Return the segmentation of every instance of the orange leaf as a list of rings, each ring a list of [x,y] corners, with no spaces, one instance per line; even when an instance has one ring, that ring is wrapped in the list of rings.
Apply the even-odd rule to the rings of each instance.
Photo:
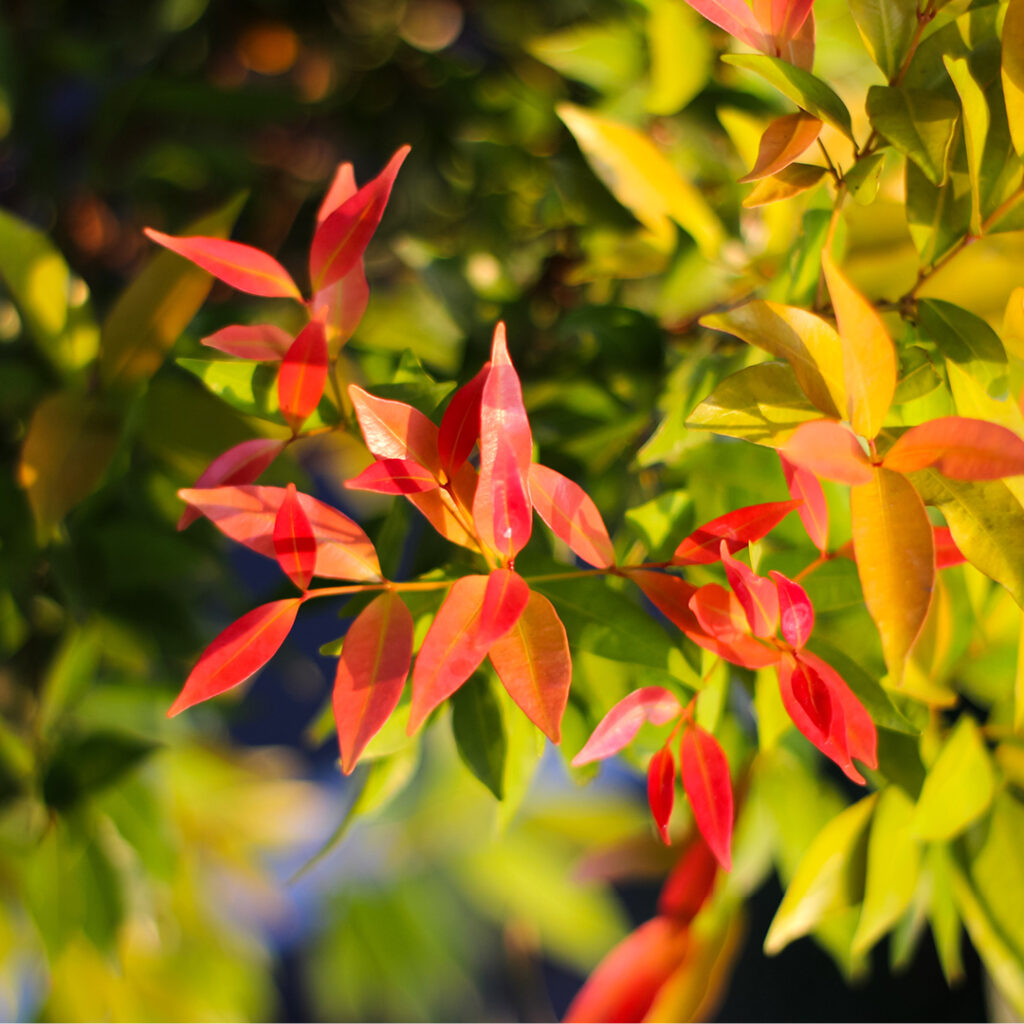
[[[664,687],[648,686],[632,692],[612,707],[602,719],[587,742],[571,762],[573,766],[580,766],[596,760],[601,760],[616,754],[630,743],[645,721],[658,726],[666,724],[681,713],[682,707],[677,698]]]
[[[292,343],[292,337],[283,329],[272,324],[230,325],[200,340],[203,345],[243,359],[262,361],[278,361],[285,355]]]
[[[923,625],[930,603],[935,571],[935,556],[932,527],[920,497],[905,477],[886,468],[875,467],[871,483],[851,488],[852,539],[865,602],[879,630],[886,662],[895,683],[901,679],[906,657]]]
[[[280,566],[298,588],[304,591],[308,588],[314,574],[317,558],[317,544],[311,525],[299,501],[295,485],[290,482],[276,516],[272,535],[275,553]]]
[[[720,560],[720,542],[726,541],[730,553],[734,553],[753,541],[759,540],[766,535],[787,515],[801,504],[799,500],[765,503],[738,509],[710,521],[699,527],[681,542],[674,553],[672,561],[676,565],[699,564],[711,564]]]
[[[414,630],[412,616],[397,593],[382,593],[356,617],[345,638],[337,669],[332,701],[338,736],[343,773],[350,774],[366,746],[387,720],[399,702],[411,662]]]
[[[817,476],[851,485],[864,484],[872,479],[871,462],[850,430],[841,424],[827,420],[818,420],[800,424],[781,450],[791,463]]]
[[[809,471],[795,466],[780,451],[779,455],[787,486],[793,499],[802,501],[798,514],[812,543],[824,554],[827,549],[828,537],[828,507],[822,487],[816,476]]]
[[[769,41],[749,6],[742,0],[687,0],[688,5],[715,25],[733,37],[762,52],[767,52],[770,48]]]
[[[310,250],[310,274],[314,292],[319,292],[344,277],[362,256],[384,213],[394,181],[410,147],[404,145],[393,156],[383,171],[374,179],[344,200],[318,224]],[[327,195],[332,202],[347,187],[348,181],[340,171],[331,190],[337,185],[336,196]]]
[[[743,607],[734,593],[721,585],[712,583],[699,587],[689,600],[689,605],[701,627],[711,636],[726,643],[733,643],[737,638],[747,634],[749,627]]]
[[[336,169],[330,185],[318,210],[316,220],[317,226],[321,225],[326,219],[357,191],[354,169],[351,162],[342,162]]]
[[[666,846],[671,844],[668,827],[675,799],[675,762],[670,748],[666,746],[654,754],[650,761],[647,774],[647,789],[649,805],[660,836]]]
[[[324,326],[319,321],[311,321],[297,336],[282,360],[278,373],[277,388],[280,411],[295,433],[299,431],[303,423],[316,408],[322,398],[328,374],[328,356]]]
[[[561,740],[561,722],[568,699],[572,671],[569,647],[564,627],[553,606],[543,595],[531,591],[526,607],[510,631],[491,646],[488,656],[505,689],[530,720],[556,744]]]
[[[880,430],[893,398],[897,380],[897,364],[894,346],[882,320],[872,305],[859,293],[825,251],[822,257],[825,278],[832,301],[843,346],[843,359],[847,407],[844,418],[848,420],[856,432],[869,439],[874,438]]]
[[[556,471],[534,463],[529,469],[529,484],[532,503],[539,515],[557,536],[568,544],[572,551],[589,564],[599,568],[606,568],[614,564],[615,554],[606,527],[594,502],[576,483]]]
[[[168,235],[150,228],[145,228],[144,232],[151,240],[183,257],[237,289],[252,294],[270,297],[287,297],[302,301],[301,293],[289,274],[279,262],[259,249],[228,240],[202,236],[177,237]]]
[[[361,258],[345,275],[333,284],[316,292],[310,304],[311,315],[325,324],[330,352],[336,354],[342,345],[350,339],[361,321],[368,305],[369,291],[363,261]]]
[[[411,459],[437,475],[441,468],[438,452],[438,427],[414,407],[405,403],[376,397],[355,385],[350,385],[348,391],[366,443],[371,453],[378,459]]]
[[[294,622],[303,599],[293,598],[259,606],[229,626],[206,648],[167,714],[172,717],[189,707],[226,691],[243,682],[265,665],[282,645]]]
[[[883,458],[882,465],[896,472],[907,473],[932,466],[947,477],[962,480],[992,480],[1024,473],[1024,440],[1005,427],[984,420],[948,415],[910,428],[896,441]]]
[[[286,493],[284,488],[248,485],[219,487],[208,489],[183,489],[178,492],[180,497],[212,521],[225,535],[265,556],[276,559],[273,537],[275,520]],[[308,495],[299,493],[298,500],[312,527],[318,546],[316,573],[319,577],[377,582],[383,578],[372,542],[358,525],[339,511]]]
[[[738,179],[738,183],[746,183],[776,174],[794,161],[817,139],[822,127],[822,122],[811,115],[802,111],[779,117],[768,126],[762,136],[755,164],[749,173]]]
[[[720,864],[727,871],[731,869],[731,839],[733,824],[733,798],[728,761],[721,747],[712,735],[697,725],[691,725],[684,731],[681,743],[681,772],[683,784],[692,807],[698,828]]]

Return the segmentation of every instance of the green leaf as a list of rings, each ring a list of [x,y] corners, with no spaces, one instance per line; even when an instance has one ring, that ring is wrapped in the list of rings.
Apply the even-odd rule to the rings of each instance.
[[[890,82],[895,78],[909,52],[917,25],[917,5],[915,0],[850,0],[850,9],[859,32],[873,60]]]
[[[489,676],[478,672],[459,688],[451,699],[452,709],[452,729],[457,749],[462,761],[477,779],[486,786],[499,802],[504,796],[504,780],[507,740],[501,709]]]
[[[67,811],[94,793],[112,785],[155,751],[158,746],[152,741],[128,734],[103,730],[83,736],[71,736],[64,739],[57,747],[44,769],[42,777],[42,795],[47,805],[59,811]]]
[[[935,506],[942,512],[958,548],[975,567],[1007,588],[1019,605],[1024,608],[1024,507],[1004,481],[959,481],[948,479],[932,469],[912,474],[912,482],[926,503]]]
[[[971,75],[966,58],[953,58],[947,55],[942,59],[960,98],[968,172],[971,188],[972,201],[971,228],[973,234],[978,235],[982,234],[982,177],[984,156],[990,125],[989,107],[983,90]]]
[[[893,401],[893,405],[900,405],[928,395],[943,383],[927,351],[919,345],[911,345],[901,349],[898,353],[900,362],[899,377]]]
[[[920,847],[910,828],[914,810],[914,803],[899,787],[890,785],[880,793],[872,819],[868,845],[864,901],[853,945],[854,952],[865,952],[894,925],[910,905],[914,895],[920,868]]]
[[[946,181],[950,159],[950,153],[959,113],[955,104],[941,96],[920,90],[885,86],[872,86],[867,93],[867,110],[872,127],[888,140],[893,146],[915,162],[933,185],[940,186]]]
[[[767,362],[738,371],[727,377],[695,408],[686,421],[687,429],[705,430],[770,446],[778,446],[785,442],[801,423],[822,417],[822,413],[804,394],[790,364],[778,362]]]
[[[940,844],[933,844],[928,847],[926,853],[926,877],[931,889],[928,910],[928,915],[940,964],[947,983],[951,986],[963,980],[964,970],[962,955],[963,933],[961,918],[953,891],[952,875],[954,868],[950,847]]]
[[[72,627],[64,638],[45,675],[39,700],[38,721],[39,727],[45,735],[93,681],[101,652],[99,630],[86,625]]]
[[[852,124],[849,112],[844,103],[831,87],[810,73],[779,58],[753,54],[724,54],[722,61],[759,74],[802,109],[830,124],[852,140]]]
[[[812,931],[827,918],[856,904],[862,895],[867,828],[879,794],[871,794],[843,811],[826,825],[808,847],[774,917],[764,943],[765,954],[773,956],[794,940]]]
[[[98,332],[87,303],[88,291],[80,280],[73,280],[65,259],[43,232],[6,211],[0,210],[0,274],[26,324],[42,351],[58,370],[70,372],[82,369],[95,357],[99,342]]]
[[[645,102],[646,109],[653,114],[663,116],[674,114],[688,104],[701,90],[708,80],[711,66],[712,52],[708,34],[699,27],[700,17],[688,6],[675,0],[650,0],[646,29],[648,49],[650,54],[650,83]]]
[[[918,321],[923,337],[935,342],[942,355],[960,365],[985,386],[1000,382],[1003,389],[1007,372],[1007,355],[999,337],[986,321],[959,306],[939,299],[927,298],[918,301]]]
[[[930,182],[914,161],[908,159],[906,166],[907,219],[911,237],[924,265],[932,264],[948,252],[969,230],[971,207],[970,182],[966,173],[953,169],[944,185],[937,186]]]
[[[627,24],[611,22],[600,24],[583,21],[555,33],[528,41],[524,47],[533,57],[553,68],[565,77],[585,83],[600,92],[614,92],[623,90],[637,80],[642,70],[643,57],[638,40]]]
[[[925,780],[913,819],[913,832],[919,838],[929,840],[944,840],[956,836],[987,810],[995,794],[996,778],[992,762],[976,723],[969,717],[963,715],[948,738]]]
[[[202,305],[213,283],[211,275],[171,252],[161,251],[152,257],[141,272],[121,294],[103,322],[100,345],[100,370],[104,383],[121,390],[148,380],[162,364],[166,355]],[[181,233],[185,235],[203,235],[223,238],[228,236],[245,202],[246,194],[241,193],[214,212],[187,226]]]
[[[694,527],[693,499],[689,492],[682,490],[666,491],[642,505],[626,511],[624,519],[645,544],[651,560],[668,560],[677,545]]]
[[[843,178],[850,194],[859,205],[870,205],[874,200],[877,194],[885,161],[885,152],[878,152],[856,162],[845,174]]]
[[[1014,147],[1019,156],[1024,156],[1024,0],[1009,0],[1002,31],[1001,77],[1009,125]]]
[[[285,421],[279,410],[277,383],[277,364],[237,359],[228,360],[180,358],[176,360],[178,366],[197,377],[211,392],[240,412],[284,425]],[[304,431],[338,423],[338,411],[326,393],[317,408],[304,423]]]

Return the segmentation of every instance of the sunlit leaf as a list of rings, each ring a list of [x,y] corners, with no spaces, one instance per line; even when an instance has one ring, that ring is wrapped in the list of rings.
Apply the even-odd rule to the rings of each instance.
[[[675,761],[670,748],[666,746],[655,753],[650,761],[647,774],[647,792],[650,809],[662,841],[667,845],[671,843],[668,828],[675,800]]]
[[[362,490],[385,494],[413,494],[436,489],[439,485],[436,477],[413,460],[388,458],[374,462],[361,473],[345,482],[345,487],[352,490]]]
[[[230,325],[200,340],[203,345],[243,359],[262,361],[278,361],[282,359],[294,340],[284,329],[272,324]]]
[[[306,590],[314,576],[317,558],[317,542],[311,525],[300,503],[295,485],[290,483],[276,515],[272,535],[274,549],[279,565],[300,590]]]
[[[720,560],[722,542],[726,544],[729,553],[733,553],[764,537],[801,503],[797,500],[757,504],[734,510],[705,523],[685,538],[677,547],[672,560],[676,565],[701,564],[711,564]]]
[[[1020,0],[1009,0],[1002,31],[1001,74],[1008,121],[1014,148],[1019,156],[1024,156],[1024,2]]]
[[[538,464],[532,464],[529,469],[529,482],[531,499],[535,510],[556,535],[561,539],[583,560],[596,567],[605,568],[614,564],[615,554],[605,525],[596,506],[583,489],[560,473]]]
[[[894,79],[908,54],[918,24],[917,7],[914,0],[851,0],[850,8],[859,32],[873,60],[890,82]]]
[[[791,164],[816,140],[821,130],[822,124],[820,120],[802,112],[777,117],[766,129],[761,139],[758,155],[753,169],[737,181],[743,184],[776,174]]]
[[[837,422],[826,420],[819,420],[800,425],[780,450],[787,460],[815,476],[851,485],[864,484],[872,479],[872,465],[856,438],[848,428]]]
[[[277,387],[279,406],[282,414],[296,433],[318,405],[323,394],[328,372],[328,356],[325,332],[322,324],[312,320],[297,336],[282,359],[278,373]]]
[[[649,686],[634,691],[621,700],[608,711],[584,746],[572,760],[574,766],[583,765],[591,761],[604,759],[617,753],[630,743],[645,721],[660,726],[676,718],[682,711],[682,707],[675,695],[663,687]]]
[[[787,643],[798,649],[805,645],[813,629],[814,623],[814,610],[806,592],[802,586],[777,571],[773,570],[768,574],[778,590],[779,610],[781,631]]]
[[[406,403],[377,397],[352,384],[348,389],[367,447],[377,459],[411,459],[432,472],[441,471],[438,453],[438,427],[419,411]]]
[[[752,633],[759,637],[769,637],[774,635],[778,626],[779,600],[777,588],[772,580],[761,577],[742,562],[730,555],[727,542],[721,541],[720,556],[730,586],[742,605]]]
[[[957,125],[958,113],[955,103],[936,93],[902,87],[891,87],[874,85],[867,92],[867,109],[872,127],[895,147],[916,163],[933,185],[940,186],[945,182],[951,157],[951,149]]]
[[[984,91],[971,75],[966,58],[956,59],[946,55],[943,62],[958,93],[962,112],[962,122],[972,197],[972,211],[971,222],[972,232],[979,236],[982,232],[982,176],[985,146],[990,126],[990,117]]]
[[[471,381],[455,392],[446,408],[439,427],[437,445],[442,469],[450,476],[467,460],[480,435],[480,411],[484,387],[490,371],[489,361]]]
[[[795,466],[780,453],[780,458],[787,486],[793,499],[803,502],[798,508],[798,514],[811,541],[823,553],[827,550],[829,520],[826,499],[820,483],[813,473]]]
[[[944,476],[961,480],[993,480],[1024,473],[1024,441],[1007,428],[982,420],[956,416],[937,418],[911,428],[894,443],[883,459],[883,466],[896,472],[907,473],[932,466]]]
[[[696,724],[684,728],[680,751],[680,770],[684,788],[691,805],[698,828],[723,869],[727,871],[731,870],[731,844],[733,824],[733,798],[728,760],[718,741],[709,733]]]
[[[290,631],[302,602],[300,597],[260,605],[226,628],[205,650],[186,681],[182,690],[168,711],[168,717],[174,716],[193,705],[218,695],[243,682],[265,665],[279,649]]]
[[[750,193],[744,198],[742,205],[749,209],[768,205],[791,198],[817,186],[823,179],[826,173],[826,167],[802,163],[790,163],[789,165],[775,172],[769,177],[760,178]]]

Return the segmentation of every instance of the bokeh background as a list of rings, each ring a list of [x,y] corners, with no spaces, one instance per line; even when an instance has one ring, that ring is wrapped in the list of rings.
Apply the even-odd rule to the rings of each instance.
[[[173,232],[245,194],[232,237],[272,252],[300,279],[318,201],[339,160],[351,160],[363,182],[404,142],[413,146],[367,260],[372,304],[351,346],[353,375],[374,381],[419,364],[439,380],[466,380],[484,359],[494,321],[505,318],[544,460],[581,480],[613,523],[624,507],[621,479],[637,480],[633,501],[658,493],[651,467],[674,458],[686,443],[662,396],[671,371],[688,357],[694,315],[742,291],[736,266],[704,258],[698,225],[679,233],[664,212],[690,193],[626,203],[559,114],[567,103],[644,129],[770,280],[803,225],[801,209],[753,219],[739,206],[752,141],[779,104],[762,89],[713,69],[721,38],[678,0],[345,0],[296,4],[232,0],[6,0],[0,12],[0,207],[46,234],[71,269],[62,301],[83,324],[64,363],[45,346],[49,277],[18,278],[35,241],[0,221],[0,984],[3,1019],[551,1020],[561,1015],[586,972],[633,924],[649,915],[671,856],[652,840],[636,770],[614,767],[581,790],[549,750],[529,786],[501,805],[459,765],[448,731],[433,730],[424,759],[395,757],[361,791],[341,779],[324,713],[332,662],[317,649],[344,631],[335,609],[305,613],[283,652],[246,692],[167,723],[163,714],[201,648],[226,622],[284,590],[275,566],[225,545],[206,523],[176,534],[177,496],[226,445],[253,435],[253,424],[174,360],[199,354],[198,338],[234,321],[288,317],[269,300],[249,300],[217,285],[166,361],[153,366],[113,416],[114,454],[100,484],[75,498],[55,531],[41,531],[16,466],[34,414],[46,397],[68,387],[90,394],[95,329],[153,254],[142,226]],[[849,987],[831,960],[807,939],[771,961],[759,949],[781,892],[772,880],[751,903],[745,945],[722,992],[718,1019],[978,1019],[986,1013],[980,968],[968,953],[965,981],[950,994],[928,939],[901,977],[888,975],[886,947],[876,950],[873,975]],[[363,459],[356,444],[335,433],[270,471],[271,483],[292,479],[368,522],[390,567],[409,574],[437,564],[437,546],[411,517],[380,502],[355,505],[339,485]],[[903,223],[884,203],[867,214],[852,247],[862,279],[913,275],[917,262]],[[874,80],[843,5],[821,0],[818,62],[841,88]],[[340,827],[355,801],[363,815],[319,862],[292,878]],[[508,738],[532,766],[532,736]]]

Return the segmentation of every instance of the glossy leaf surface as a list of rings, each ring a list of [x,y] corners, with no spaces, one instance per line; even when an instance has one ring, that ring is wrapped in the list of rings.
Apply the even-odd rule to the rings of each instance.
[[[441,468],[438,452],[438,428],[423,414],[407,403],[377,397],[355,385],[350,385],[348,389],[367,447],[377,459],[411,459],[436,474]]]

